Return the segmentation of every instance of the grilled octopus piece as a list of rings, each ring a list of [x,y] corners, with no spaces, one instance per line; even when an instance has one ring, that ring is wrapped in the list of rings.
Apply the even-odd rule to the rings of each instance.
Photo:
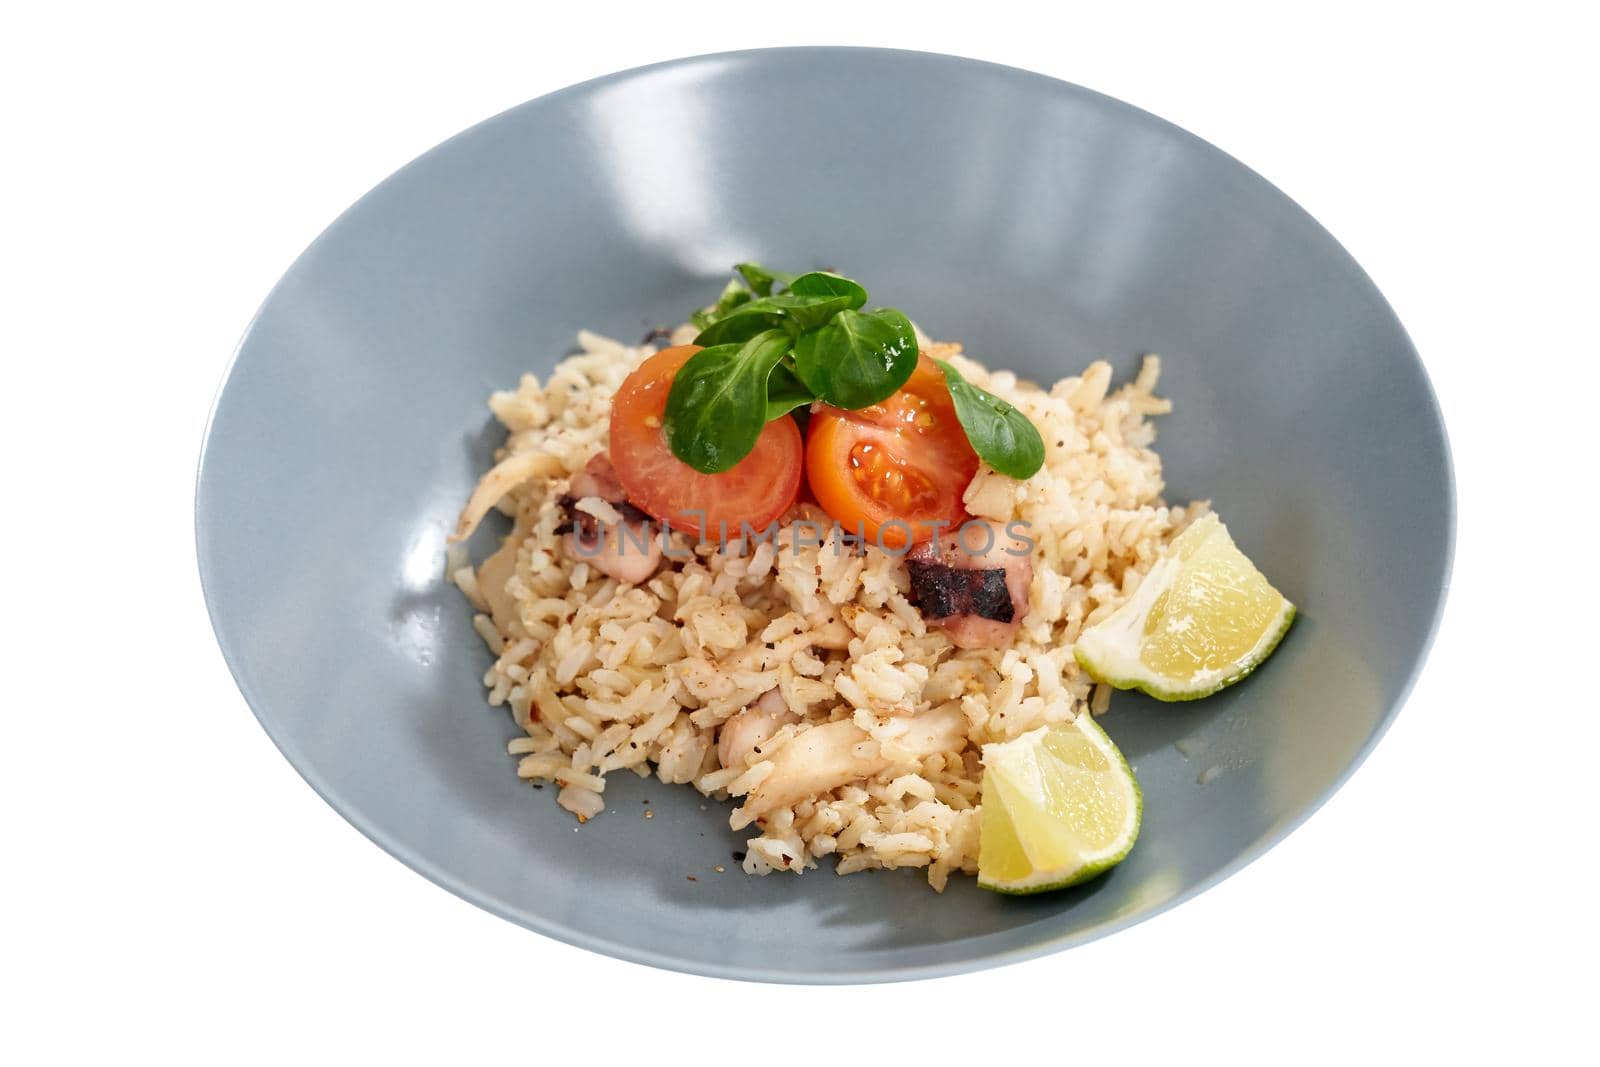
[[[657,530],[648,516],[629,502],[607,454],[602,451],[592,458],[583,470],[572,476],[567,493],[559,500],[569,518],[556,532],[563,534],[562,545],[569,558],[586,563],[600,572],[625,583],[642,584],[656,572],[662,560],[662,548]],[[623,520],[617,523],[605,522],[576,507],[579,500],[595,496],[611,505]]]
[[[1009,533],[1004,524],[973,521],[952,532],[916,546],[906,557],[911,583],[912,599],[930,625],[944,630],[959,648],[1007,647],[1029,609],[1029,589],[1032,579],[1031,542]]]

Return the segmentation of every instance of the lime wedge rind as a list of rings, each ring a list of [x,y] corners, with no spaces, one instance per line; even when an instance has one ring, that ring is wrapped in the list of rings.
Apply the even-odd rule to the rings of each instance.
[[[1115,836],[1102,848],[1076,849],[1064,863],[1043,869],[1028,869],[1028,862],[1019,866],[1028,872],[1000,877],[986,867],[981,853],[978,883],[983,888],[1008,895],[1028,895],[1077,885],[1097,877],[1124,860],[1136,843],[1142,821],[1143,796],[1129,763],[1102,729],[1086,711],[1073,723],[1035,730],[1012,742],[985,747],[985,845],[994,825],[1024,852],[1049,855],[1049,846],[1074,837],[1067,826],[1043,848],[1028,848],[1012,824],[1009,810],[1030,804],[1026,792],[1040,786],[1037,760],[1055,758],[1041,753],[1043,735],[1050,729],[1076,729],[1110,759],[1107,768],[1094,776],[1101,785],[1118,792],[1126,814]],[[1007,870],[1019,870],[1015,857],[1011,857]],[[1031,821],[1038,833],[1038,812],[1033,812]],[[991,860],[991,867],[1001,866]]]
[[[1274,626],[1270,628],[1245,660],[1232,671],[1223,673],[1219,680],[1207,681],[1195,686],[1171,687],[1165,678],[1148,671],[1138,670],[1119,675],[1095,660],[1093,651],[1085,649],[1081,642],[1074,649],[1074,658],[1095,681],[1107,684],[1118,690],[1137,690],[1163,702],[1177,703],[1203,699],[1235,684],[1250,675],[1270,657],[1290,630],[1297,614],[1297,608],[1287,601]]]
[[[1138,833],[1137,822],[1142,819],[1142,794],[1140,794],[1135,809],[1136,826],[1132,835],[1123,848],[1103,858],[1088,862],[1064,875],[1057,871],[1036,872],[1018,880],[1000,881],[986,879],[980,871],[978,883],[981,888],[1007,895],[1023,896],[1073,887],[1092,880],[1121,863],[1129,853],[1136,842]]]
[[[1136,689],[1164,702],[1183,702],[1207,697],[1247,677],[1274,652],[1296,619],[1296,607],[1280,594],[1236,547],[1223,524],[1212,514],[1198,520],[1175,539],[1128,600],[1109,616],[1080,633],[1073,650],[1074,659],[1095,680],[1119,689]],[[1204,661],[1218,658],[1217,642],[1253,635],[1255,639],[1248,649],[1231,654],[1218,665]],[[1190,645],[1191,638],[1173,638],[1178,633],[1204,635],[1198,645]],[[1194,656],[1192,647],[1206,648],[1205,657]],[[1201,630],[1190,630],[1197,619]],[[1174,647],[1181,654],[1171,659]]]

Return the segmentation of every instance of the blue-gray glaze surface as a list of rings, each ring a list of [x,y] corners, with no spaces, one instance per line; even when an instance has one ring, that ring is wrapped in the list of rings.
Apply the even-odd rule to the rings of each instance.
[[[1017,70],[931,54],[823,48],[712,55],[621,73],[529,102],[464,132],[387,179],[333,224],[285,274],[246,333],[217,401],[198,472],[197,537],[202,582],[220,644],[244,695],[275,742],[316,791],[379,845],[450,891],[536,931],[615,956],[680,970],[753,979],[832,982],[920,977],[1022,959],[1107,934],[1198,893],[1260,854],[1317,808],[1356,766],[1397,711],[1425,654],[1445,592],[1453,537],[1453,490],[1443,425],[1419,359],[1384,298],[1333,238],[1289,199],[1235,160],[1170,124],[1082,88]],[[715,297],[732,263],[750,258],[791,270],[833,265],[986,363],[1048,382],[1106,356],[1125,378],[1145,351],[1164,356],[1161,390],[1177,407],[1158,423],[1170,499],[1211,498],[1241,546],[1302,611],[1271,663],[1243,684],[1198,704],[1171,706],[1119,693],[1104,724],[1134,764],[1146,796],[1143,837],[1126,863],[1082,889],[1020,900],[987,894],[961,876],[940,896],[915,872],[751,878],[738,873],[725,809],[686,788],[612,775],[607,814],[584,826],[514,776],[508,715],[485,705],[480,680],[488,662],[462,598],[441,582],[444,534],[500,438],[483,402],[525,371],[546,372],[584,326],[632,341]],[[474,540],[479,559],[503,527]]]

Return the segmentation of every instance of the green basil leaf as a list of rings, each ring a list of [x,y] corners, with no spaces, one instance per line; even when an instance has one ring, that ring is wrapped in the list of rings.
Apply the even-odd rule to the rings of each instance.
[[[775,287],[780,290],[789,286],[794,279],[794,275],[772,270],[755,263],[740,263],[734,268],[743,278],[751,290],[759,297],[771,296]]]
[[[701,349],[687,360],[674,377],[665,408],[664,431],[674,455],[700,472],[714,474],[730,469],[751,452],[767,421],[768,377],[793,342],[786,331],[768,329],[739,344],[723,344]]]
[[[730,280],[725,286],[715,306],[715,313],[719,315],[726,314],[736,307],[747,302],[752,299],[752,294],[735,280]]]
[[[786,293],[750,301],[744,308],[774,311],[784,315],[794,324],[797,332],[818,327],[829,321],[837,313],[851,308],[852,295],[848,294],[828,294],[806,295]]]
[[[959,420],[971,444],[981,459],[998,472],[1019,480],[1029,478],[1042,467],[1045,454],[1042,438],[1027,416],[1006,401],[966,381],[954,367],[947,362],[935,361],[943,373]]]
[[[860,309],[867,301],[868,293],[863,287],[854,281],[831,272],[818,271],[804,274],[793,280],[788,287],[790,294],[806,296],[846,297],[850,301],[847,305],[850,310]]]
[[[780,310],[763,306],[765,302],[759,299],[749,301],[735,309],[733,313],[714,319],[703,328],[694,343],[707,348],[727,344],[741,344],[760,333],[783,325],[784,315]]]
[[[752,298],[752,293],[736,280],[729,280],[714,306],[692,312],[689,318],[690,322],[703,331],[714,323],[725,317],[741,305],[748,303]]]
[[[752,293],[734,280],[730,280],[720,295],[712,311],[713,320],[720,318],[725,316],[752,299]]]
[[[796,409],[811,404],[815,398],[812,393],[785,362],[779,362],[773,369],[768,379],[766,418],[769,422],[782,417]]]
[[[819,398],[837,407],[854,410],[882,401],[898,390],[910,377],[918,360],[918,347],[914,331],[905,316],[894,309],[882,308],[867,313],[849,309],[839,311],[830,322],[801,334],[794,344],[796,374]]]

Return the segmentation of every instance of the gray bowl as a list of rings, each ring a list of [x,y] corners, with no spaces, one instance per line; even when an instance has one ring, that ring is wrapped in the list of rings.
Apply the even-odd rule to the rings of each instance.
[[[1395,714],[1421,663],[1443,601],[1454,533],[1451,475],[1442,422],[1419,359],[1382,295],[1332,237],[1284,195],[1227,155],[1157,118],[1081,88],[1016,70],[937,55],[830,48],[747,52],[685,60],[613,75],[530,102],[464,132],[387,179],[334,223],[287,272],[249,327],[218,397],[202,455],[197,496],[198,560],[215,631],[240,688],[276,745],[322,796],[371,839],[440,886],[532,930],[618,957],[704,974],[770,980],[836,982],[920,977],[1025,959],[1113,932],[1200,892],[1259,855],[1313,812],[1353,770]],[[917,872],[753,878],[738,874],[725,809],[685,788],[614,775],[609,814],[583,826],[514,776],[508,716],[485,705],[480,680],[488,662],[460,596],[441,582],[444,534],[500,436],[485,412],[485,395],[559,359],[581,326],[633,340],[714,296],[732,263],[748,257],[791,269],[833,265],[989,363],[1048,381],[1105,356],[1126,376],[1144,351],[1165,355],[1162,390],[1177,406],[1159,425],[1170,499],[1212,498],[1241,546],[1302,609],[1293,633],[1257,676],[1202,703],[1175,707],[1120,693],[1105,724],[1134,765],[1147,799],[1143,837],[1127,862],[1083,889],[1019,900],[985,893],[964,877],[936,896]]]

